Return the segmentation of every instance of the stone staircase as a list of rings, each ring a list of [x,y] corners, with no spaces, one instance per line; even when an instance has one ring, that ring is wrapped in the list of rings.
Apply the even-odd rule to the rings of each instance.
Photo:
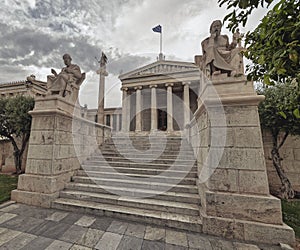
[[[60,197],[53,202],[52,207],[70,211],[79,211],[92,214],[103,215],[166,226],[198,232],[202,232],[202,225],[199,213],[200,200],[196,184],[197,170],[192,149],[187,141],[178,136],[158,136],[154,137],[142,136],[127,137],[117,136],[112,138],[100,147],[100,151],[96,153],[86,160],[77,173],[60,193]]]

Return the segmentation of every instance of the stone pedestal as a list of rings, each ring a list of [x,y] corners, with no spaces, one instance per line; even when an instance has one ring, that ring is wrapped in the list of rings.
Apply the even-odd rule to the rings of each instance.
[[[18,189],[12,192],[12,200],[23,203],[45,207],[50,207],[52,201],[59,196],[59,191],[63,189],[66,182],[70,181],[71,176],[80,168],[80,161],[89,155],[93,149],[88,146],[94,138],[100,144],[104,139],[105,133],[104,126],[100,128],[103,133],[98,133],[97,129],[100,125],[85,120],[79,117],[80,112],[79,107],[67,102],[61,97],[51,97],[36,99],[34,110],[29,113],[32,115],[32,122],[25,174],[19,176]],[[76,135],[74,139],[72,130],[76,129]],[[76,150],[76,146],[82,150]]]
[[[259,96],[255,93],[252,82],[248,82],[243,77],[237,78],[222,77],[218,79],[213,79],[211,83],[204,84],[202,92],[199,98],[199,108],[195,116],[196,118],[191,125],[191,135],[197,135],[200,140],[198,147],[198,156],[199,192],[201,199],[201,214],[203,222],[203,232],[228,238],[266,243],[285,243],[292,244],[295,239],[293,229],[283,224],[282,219],[280,200],[270,195],[269,191],[258,111],[257,106],[264,96]],[[195,139],[191,138],[192,143],[195,148]]]

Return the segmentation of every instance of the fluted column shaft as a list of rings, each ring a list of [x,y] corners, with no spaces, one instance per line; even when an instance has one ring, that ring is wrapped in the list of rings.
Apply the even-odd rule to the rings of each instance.
[[[190,82],[185,82],[181,83],[183,84],[183,89],[184,89],[183,94],[184,108],[183,106],[184,110],[184,126],[186,126],[190,121],[190,103],[189,88]]]
[[[142,98],[141,92],[142,88],[140,85],[139,87],[135,87],[136,93],[136,128],[135,130],[136,132],[140,132],[142,129]]]
[[[129,131],[129,127],[127,122],[130,114],[129,113],[130,100],[128,94],[128,88],[122,88],[123,93],[122,98],[122,132],[127,132]]]
[[[173,131],[173,103],[172,92],[172,88],[174,84],[167,84],[165,85],[167,88],[167,131],[169,132]]]
[[[157,95],[156,91],[157,85],[150,85],[151,91],[151,131],[156,131],[157,129],[157,99]]]

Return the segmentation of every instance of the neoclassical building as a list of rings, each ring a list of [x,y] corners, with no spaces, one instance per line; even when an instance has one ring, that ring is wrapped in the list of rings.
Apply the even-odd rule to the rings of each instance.
[[[121,89],[123,93],[122,102],[122,132],[130,132],[141,133],[158,130],[165,131],[169,133],[175,133],[184,129],[185,125],[188,124],[191,118],[191,114],[197,110],[197,101],[200,82],[200,75],[199,66],[194,63],[164,60],[162,56],[156,62],[118,76],[122,83]]]
[[[3,97],[10,97],[18,95],[22,95],[27,96],[36,97],[44,95],[47,90],[46,83],[41,81],[36,81],[32,82],[28,81],[15,81],[17,82],[1,83],[0,86],[0,96]]]

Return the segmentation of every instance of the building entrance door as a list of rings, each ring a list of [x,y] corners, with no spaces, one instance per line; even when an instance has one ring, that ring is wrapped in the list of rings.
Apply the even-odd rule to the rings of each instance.
[[[164,110],[158,109],[157,116],[158,114],[158,130],[166,131],[167,129],[167,114],[166,110]]]

